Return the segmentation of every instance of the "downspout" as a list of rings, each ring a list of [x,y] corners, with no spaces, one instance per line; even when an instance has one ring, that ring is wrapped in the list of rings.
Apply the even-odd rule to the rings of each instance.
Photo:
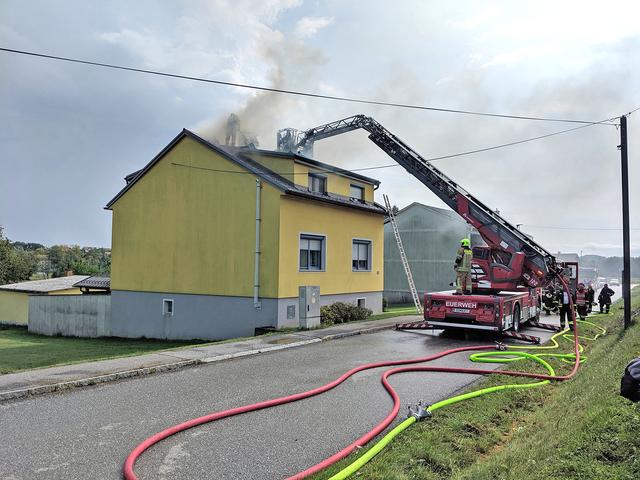
[[[255,237],[255,252],[254,275],[254,309],[261,310],[261,303],[259,299],[260,275],[260,236],[261,214],[261,196],[260,191],[262,187],[260,179],[256,179],[256,209],[255,230],[256,228]]]

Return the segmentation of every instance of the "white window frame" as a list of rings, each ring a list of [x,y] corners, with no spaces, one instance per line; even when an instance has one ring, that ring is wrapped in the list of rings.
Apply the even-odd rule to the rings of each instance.
[[[356,298],[356,306],[360,306],[359,303],[362,299],[363,303],[363,307],[361,308],[367,308],[366,305],[366,297],[358,297],[360,298]]]
[[[174,299],[167,299],[163,298],[162,303],[162,312],[163,316],[173,316],[175,312],[175,304]],[[170,310],[165,307],[170,304],[171,305]]]
[[[328,180],[327,175],[325,175],[313,172],[309,172],[308,175],[308,189],[309,191],[323,194],[326,194],[328,190],[327,191],[327,186]],[[314,190],[313,191],[310,185],[312,177],[313,178],[315,178],[322,179],[324,187],[324,190],[320,191]]]
[[[352,254],[351,259],[351,267],[353,272],[371,272],[373,268],[373,242],[371,239],[359,238],[352,238],[351,243],[351,250]],[[367,269],[353,268],[353,246],[355,243],[362,244],[368,244],[368,256],[367,260],[368,262]]]
[[[349,197],[353,199],[361,202],[365,202],[365,187],[361,185],[353,183],[350,183],[350,188]],[[361,194],[361,198],[354,197],[351,193],[351,188],[355,188],[360,190]]]
[[[327,235],[319,233],[303,232],[299,232],[298,237],[298,248],[297,253],[298,271],[303,273],[326,272],[327,247]],[[307,239],[313,239],[321,241],[321,269],[308,269],[310,268],[302,269],[300,262],[300,241],[304,238],[302,237],[307,237]]]

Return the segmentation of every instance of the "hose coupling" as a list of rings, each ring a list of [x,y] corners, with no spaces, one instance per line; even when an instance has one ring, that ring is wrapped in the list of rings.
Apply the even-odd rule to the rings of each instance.
[[[420,400],[417,405],[415,409],[409,404],[408,407],[409,412],[407,418],[411,417],[415,417],[417,421],[421,421],[432,416],[432,412],[428,409],[432,404],[425,404],[424,406]]]
[[[501,351],[506,351],[508,346],[501,342],[496,342],[496,350]]]

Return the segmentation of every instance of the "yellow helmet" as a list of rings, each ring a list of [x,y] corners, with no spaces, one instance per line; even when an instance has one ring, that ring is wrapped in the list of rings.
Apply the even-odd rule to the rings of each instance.
[[[462,238],[460,242],[461,246],[465,247],[469,247],[470,246],[470,242],[468,238]]]

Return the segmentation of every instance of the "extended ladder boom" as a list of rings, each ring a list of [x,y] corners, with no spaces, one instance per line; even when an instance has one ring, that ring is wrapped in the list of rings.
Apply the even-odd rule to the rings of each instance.
[[[513,253],[522,251],[525,255],[523,274],[523,284],[532,287],[540,286],[551,272],[555,270],[555,257],[529,237],[481,202],[421,156],[410,147],[372,118],[364,115],[357,115],[304,131],[289,129],[281,130],[278,134],[278,149],[282,151],[291,151],[312,157],[313,142],[322,139],[361,128],[369,132],[369,138],[392,158],[426,186],[451,208],[477,229],[487,244],[493,249]]]

